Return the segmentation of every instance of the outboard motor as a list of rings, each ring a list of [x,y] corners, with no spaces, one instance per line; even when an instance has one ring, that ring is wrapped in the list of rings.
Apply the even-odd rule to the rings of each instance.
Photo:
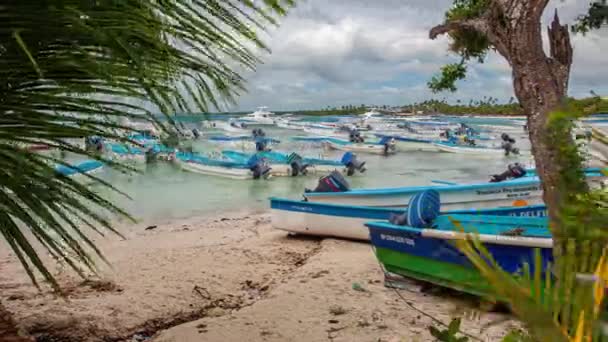
[[[158,160],[158,156],[160,152],[160,149],[156,145],[152,147],[147,149],[145,152],[145,160],[147,164],[149,164],[156,163]]]
[[[342,192],[349,191],[350,187],[348,183],[339,171],[333,171],[332,173],[324,177],[320,178],[317,186],[314,190],[306,189],[305,188],[305,192]]]
[[[307,173],[307,169],[310,165],[304,163],[302,157],[296,153],[291,153],[287,159],[287,163],[291,166],[292,173],[291,176],[298,176],[299,174],[306,175]]]
[[[358,171],[362,173],[366,171],[366,170],[365,166],[366,162],[357,160],[357,159],[356,155],[351,152],[346,152],[343,156],[341,160],[341,163],[346,166],[347,170],[347,176],[352,176],[357,171]]]
[[[349,136],[349,141],[353,143],[362,143],[364,142],[364,138],[361,135],[359,131],[355,130],[351,130]]]
[[[384,145],[384,154],[388,156],[389,152],[395,150],[395,145],[394,140],[395,139],[390,136],[385,136],[380,140],[379,144]]]
[[[513,154],[518,155],[520,151],[519,150],[519,149],[514,147],[516,140],[512,138],[508,135],[508,134],[504,133],[500,135],[502,140],[503,141],[501,146],[505,151],[505,155],[507,156],[511,154]]]
[[[201,135],[200,131],[196,128],[194,128],[193,127],[192,132],[194,139],[199,139]]]
[[[257,139],[256,137],[255,145],[256,151],[260,152],[267,151],[267,143],[266,139],[258,137]]]
[[[253,179],[258,179],[262,178],[264,179],[268,178],[270,174],[271,168],[268,164],[265,159],[255,155],[248,160],[247,165],[253,174]]]
[[[492,183],[505,181],[505,180],[509,179],[513,179],[520,178],[526,175],[526,171],[524,167],[520,164],[519,163],[515,163],[513,164],[509,164],[507,169],[506,171],[502,173],[497,175],[493,175],[490,181]]]
[[[470,146],[475,146],[476,144],[475,140],[470,138],[466,135],[465,134],[464,139],[465,144],[469,145]]]
[[[252,131],[252,134],[254,138],[263,137],[265,137],[265,133],[261,128],[257,128]]]

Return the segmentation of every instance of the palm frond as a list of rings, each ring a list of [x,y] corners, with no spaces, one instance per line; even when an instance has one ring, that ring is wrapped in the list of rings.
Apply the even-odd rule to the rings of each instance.
[[[259,61],[258,52],[268,51],[260,35],[266,25],[271,25],[293,5],[293,0],[171,0],[82,1],[68,0],[50,0],[38,1],[6,0],[0,6],[0,233],[12,248],[34,282],[36,269],[56,288],[57,284],[30,241],[31,235],[56,258],[64,261],[81,274],[86,270],[95,271],[95,260],[90,251],[104,259],[84,229],[102,233],[104,228],[116,233],[108,217],[114,215],[129,217],[127,213],[84,185],[54,172],[54,165],[63,161],[32,153],[21,147],[30,144],[45,144],[58,149],[101,160],[108,165],[125,171],[129,168],[88,152],[68,142],[69,139],[96,136],[127,143],[126,132],[132,129],[119,123],[122,118],[144,120],[166,129],[154,112],[161,112],[170,123],[174,112],[207,112],[210,106],[220,108],[245,90],[245,81],[238,73],[246,69],[252,70]],[[113,189],[111,185],[91,176],[102,185]]]

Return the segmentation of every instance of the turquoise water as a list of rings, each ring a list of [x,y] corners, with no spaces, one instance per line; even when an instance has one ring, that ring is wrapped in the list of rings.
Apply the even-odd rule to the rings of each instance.
[[[160,164],[147,167],[143,174],[125,175],[113,170],[106,169],[99,176],[109,181],[119,189],[129,195],[131,199],[115,194],[109,194],[107,190],[99,189],[138,219],[148,220],[182,218],[195,215],[215,214],[223,212],[242,210],[262,210],[268,208],[268,197],[276,196],[300,199],[305,187],[315,188],[318,177],[314,176],[289,178],[277,177],[267,180],[235,180],[184,172],[169,164]],[[411,152],[413,153],[399,153],[388,157],[360,154],[358,158],[367,162],[367,173],[348,178],[352,188],[371,187],[395,187],[431,184],[431,180],[445,180],[458,182],[487,181],[490,175],[504,171],[508,163],[519,161],[512,158],[464,155],[440,153]],[[293,131],[274,128],[264,128],[268,137],[277,138],[283,142],[273,150],[289,152],[295,151],[303,155],[317,157],[321,154],[333,158],[340,158],[342,152],[336,151],[326,152],[321,148],[306,144],[289,141],[289,136],[302,135],[302,131]],[[233,148],[207,142],[196,142],[193,146],[194,150],[203,153]]]

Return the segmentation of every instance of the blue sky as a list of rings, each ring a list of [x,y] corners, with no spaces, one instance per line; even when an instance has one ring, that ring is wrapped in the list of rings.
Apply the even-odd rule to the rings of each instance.
[[[272,50],[272,54],[261,55],[264,62],[255,73],[247,73],[248,92],[240,97],[234,110],[249,110],[264,104],[274,110],[290,110],[354,104],[376,104],[399,105],[432,98],[462,99],[466,101],[491,96],[507,101],[513,94],[509,65],[499,56],[493,53],[484,64],[474,65],[470,70],[467,80],[460,82],[458,93],[433,95],[425,85],[440,66],[458,59],[447,51],[448,39],[428,40],[428,32],[431,27],[441,22],[445,11],[450,6],[451,0],[304,0],[282,20],[280,27],[270,29],[265,40]],[[575,53],[570,92],[574,96],[586,96],[592,90],[604,95],[608,94],[608,70],[603,53],[608,52],[608,31],[603,30],[584,36],[573,36]],[[588,2],[584,0],[552,0],[545,14],[547,21],[557,6],[564,22],[570,23],[583,12]]]

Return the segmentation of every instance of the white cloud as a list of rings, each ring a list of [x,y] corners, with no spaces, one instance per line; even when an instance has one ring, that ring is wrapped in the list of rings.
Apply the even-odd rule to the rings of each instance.
[[[309,0],[300,3],[283,21],[278,29],[273,29],[267,41],[274,53],[263,57],[265,63],[259,66],[257,72],[247,75],[249,92],[240,98],[238,109],[246,110],[265,104],[277,110],[312,108],[350,104],[403,104],[433,97],[425,84],[443,64],[458,60],[447,52],[448,41],[445,37],[432,42],[428,37],[429,29],[443,20],[443,14],[452,0]],[[604,94],[608,93],[608,88],[604,80],[608,78],[608,69],[603,66],[605,58],[600,51],[608,51],[608,37],[605,32],[596,32],[585,37],[574,36],[575,57],[571,85],[571,95],[587,95],[591,89]],[[502,57],[492,54],[485,63],[471,66],[469,78],[459,84],[459,91],[455,94],[442,94],[437,97],[469,99],[490,96],[508,100],[512,95],[511,70]],[[545,26],[552,17],[554,8],[558,7],[564,22],[572,22],[587,6],[580,0],[553,0],[544,17]]]

